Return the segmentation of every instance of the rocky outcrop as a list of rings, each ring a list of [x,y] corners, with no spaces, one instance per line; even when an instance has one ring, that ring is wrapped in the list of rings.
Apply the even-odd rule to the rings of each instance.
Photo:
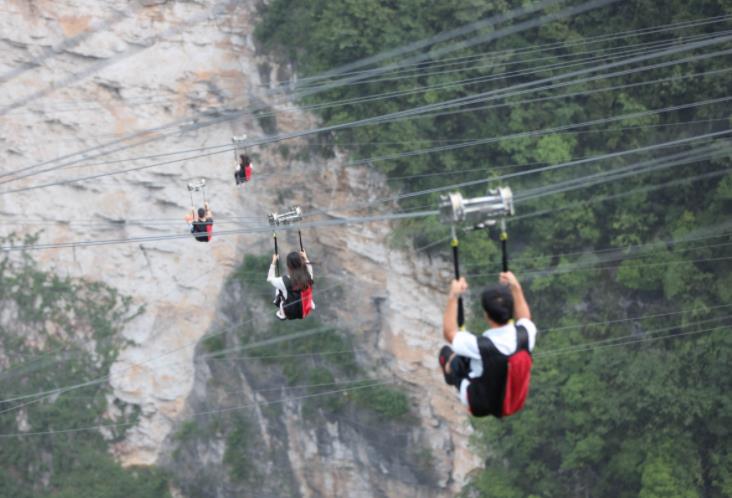
[[[342,207],[389,194],[382,177],[367,168],[344,167],[342,159],[285,160],[276,145],[253,150],[255,181],[238,188],[232,184],[232,152],[198,158],[199,148],[228,144],[232,135],[262,136],[264,127],[285,131],[313,127],[314,118],[297,110],[287,100],[267,92],[290,71],[257,54],[251,35],[255,21],[255,2],[134,2],[127,7],[110,1],[75,0],[64,4],[47,0],[35,2],[9,1],[0,21],[0,149],[5,151],[4,177],[0,178],[0,213],[6,221],[1,233],[42,231],[39,243],[140,239],[122,244],[44,250],[37,255],[45,266],[66,275],[102,279],[147,307],[123,332],[129,342],[110,372],[116,398],[141,407],[139,422],[113,450],[124,465],[151,465],[160,461],[173,432],[193,411],[202,367],[193,354],[200,338],[214,327],[226,298],[220,294],[226,279],[245,253],[261,254],[269,250],[270,238],[257,233],[215,238],[209,245],[188,239],[147,241],[143,238],[187,232],[184,216],[191,207],[186,183],[205,176],[217,229],[244,228],[242,216],[263,220],[283,203],[328,209],[332,216],[352,214]],[[438,374],[435,354],[440,344],[439,324],[448,267],[390,247],[388,223],[318,228],[308,232],[308,248],[321,264],[317,271],[342,277],[344,306],[332,308],[335,319],[353,326],[364,364],[379,365],[378,377],[395,378],[413,400],[420,440],[430,448],[438,484],[428,496],[450,495],[460,488],[469,471],[480,464],[467,445],[470,430],[465,413]],[[404,496],[406,481],[389,477],[390,466],[363,468],[375,448],[367,436],[340,422],[329,422],[320,433],[298,432],[298,405],[286,406],[282,420],[292,485],[303,496],[355,496],[372,496],[376,481],[385,496]],[[222,445],[214,439],[203,445],[198,456],[221,464]],[[255,106],[281,111],[275,120],[262,120],[245,112]],[[33,190],[22,189],[84,177],[96,178]],[[199,128],[206,120],[236,115],[241,116]],[[369,319],[356,325],[353,310]]]

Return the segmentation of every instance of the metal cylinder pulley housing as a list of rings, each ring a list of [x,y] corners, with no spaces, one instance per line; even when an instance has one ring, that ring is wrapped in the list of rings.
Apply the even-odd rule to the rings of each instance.
[[[443,222],[454,224],[464,221],[465,217],[465,212],[463,207],[464,201],[461,193],[457,192],[453,192],[446,195],[441,195],[440,212]]]
[[[195,183],[189,183],[187,186],[189,191],[199,191],[204,188],[206,184],[206,180],[202,178],[199,182]]]
[[[302,212],[300,207],[296,207],[292,208],[289,208],[288,211],[281,213],[270,213],[268,216],[268,221],[271,226],[275,226],[284,225],[290,224],[302,221]]]
[[[480,221],[486,224],[492,224],[497,220],[514,214],[513,196],[510,187],[501,187],[489,191],[488,195],[469,199],[465,199],[458,191],[441,197],[440,211],[443,222],[453,224],[464,222],[469,218],[476,222]]]

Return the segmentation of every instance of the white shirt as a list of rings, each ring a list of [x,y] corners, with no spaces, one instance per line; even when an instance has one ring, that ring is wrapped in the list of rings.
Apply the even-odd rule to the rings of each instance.
[[[283,277],[275,277],[275,264],[271,264],[270,268],[268,273],[267,280],[273,287],[282,293],[283,298],[286,300],[288,295],[287,289],[282,278]],[[311,264],[307,264],[306,267],[311,279],[313,279],[313,273]],[[314,310],[315,304],[313,301],[312,306]]]
[[[476,336],[470,332],[458,331],[452,341],[452,349],[457,355],[466,357],[470,359],[470,367],[469,378],[476,378],[481,376],[483,372],[483,365],[479,350]],[[502,354],[509,355],[515,352],[517,347],[516,328],[514,324],[510,322],[503,326],[486,330],[482,335],[492,341],[495,346]],[[529,346],[529,351],[533,350],[535,343],[537,331],[535,324],[530,319],[522,318],[517,321],[515,325],[521,325],[527,330]],[[467,378],[463,380],[460,387],[460,398],[463,404],[467,405],[467,388],[470,382]]]

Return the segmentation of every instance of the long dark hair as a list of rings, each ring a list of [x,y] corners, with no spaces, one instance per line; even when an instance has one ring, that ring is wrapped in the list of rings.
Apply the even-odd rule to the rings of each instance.
[[[249,156],[244,154],[240,154],[240,165],[243,167],[248,165],[252,162],[251,161]]]
[[[304,290],[312,285],[312,280],[307,270],[307,267],[301,254],[297,252],[292,252],[288,254],[286,261],[288,272],[293,284],[293,288],[296,290]]]

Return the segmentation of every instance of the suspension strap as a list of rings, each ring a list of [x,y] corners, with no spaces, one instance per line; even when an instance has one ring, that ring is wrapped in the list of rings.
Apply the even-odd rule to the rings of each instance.
[[[274,254],[278,256],[279,256],[278,249],[278,245],[277,236],[276,232],[273,233],[274,247]],[[279,277],[280,275],[280,266],[279,257],[276,261],[275,266],[275,276]]]
[[[454,225],[451,227],[452,237],[451,244],[453,256],[455,280],[459,280],[460,276],[459,265],[459,255],[458,251],[459,243]],[[462,296],[458,298],[458,311],[457,320],[459,329],[464,331],[464,308]]]
[[[502,249],[502,262],[503,272],[509,271],[508,266],[508,258],[507,245],[508,235],[506,229],[506,222],[504,217],[501,222],[501,230],[500,237]]]
[[[299,243],[301,252],[304,251],[304,245],[303,247],[302,237],[300,229],[298,229],[298,231]]]

